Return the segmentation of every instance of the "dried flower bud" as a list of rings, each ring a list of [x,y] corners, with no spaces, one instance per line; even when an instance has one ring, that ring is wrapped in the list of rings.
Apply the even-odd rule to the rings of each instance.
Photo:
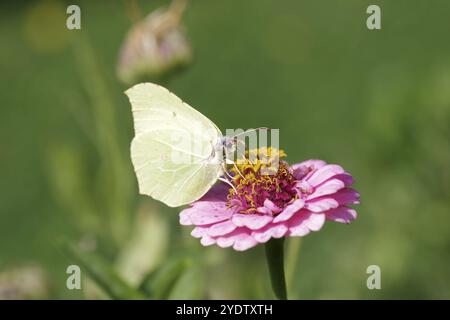
[[[167,10],[159,9],[153,12],[142,21],[133,26],[128,33],[120,52],[117,71],[119,79],[125,83],[131,84],[140,80],[143,78],[152,79],[163,77],[176,68],[184,66],[190,62],[192,57],[192,53],[190,45],[180,25],[181,15],[184,9],[185,1],[175,1]]]

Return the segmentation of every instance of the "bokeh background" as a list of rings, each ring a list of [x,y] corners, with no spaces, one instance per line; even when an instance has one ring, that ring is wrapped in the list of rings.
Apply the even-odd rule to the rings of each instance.
[[[280,129],[281,144],[291,163],[315,157],[344,166],[356,179],[356,188],[362,196],[358,219],[349,226],[328,222],[320,232],[286,242],[289,293],[292,299],[450,299],[450,41],[450,3],[445,0],[401,0],[393,1],[339,0],[327,1],[305,0],[274,1],[264,0],[189,0],[182,22],[193,51],[193,61],[181,71],[173,72],[159,81],[215,122],[221,128],[248,128],[264,126]],[[177,211],[138,194],[128,147],[133,136],[131,109],[123,92],[128,86],[117,80],[116,69],[119,49],[135,18],[167,5],[169,1],[69,1],[3,1],[0,6],[0,100],[0,298],[136,298],[136,286],[153,298],[272,298],[262,246],[243,253],[215,247],[203,248],[178,221]],[[66,267],[72,264],[80,264],[83,278],[82,290],[66,289]],[[368,4],[378,4],[382,11],[382,31],[369,31],[366,26]],[[366,289],[366,267],[379,264],[382,275],[382,290]],[[80,5],[82,30],[66,30],[67,5]]]

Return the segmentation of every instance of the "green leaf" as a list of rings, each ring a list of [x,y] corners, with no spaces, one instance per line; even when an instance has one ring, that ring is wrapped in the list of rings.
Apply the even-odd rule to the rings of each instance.
[[[169,229],[168,220],[154,203],[150,201],[143,201],[139,207],[129,236],[122,246],[115,262],[115,268],[122,277],[130,284],[136,288],[148,274],[151,271],[155,270],[165,259],[169,242]]]
[[[189,268],[190,264],[189,260],[185,258],[181,258],[177,257],[170,260],[153,271],[146,276],[139,287],[139,289],[143,292],[149,297],[156,299],[167,299],[169,296],[172,290],[185,271]]]
[[[109,264],[97,255],[89,252],[83,252],[81,251],[73,245],[65,244],[64,248],[71,259],[75,260],[80,267],[82,271],[87,273],[91,279],[113,299],[143,299],[145,298],[143,294],[126,283]]]
[[[203,299],[205,298],[205,287],[204,278],[201,271],[202,270],[199,266],[195,266],[186,271],[180,278],[172,289],[168,299],[186,300]]]

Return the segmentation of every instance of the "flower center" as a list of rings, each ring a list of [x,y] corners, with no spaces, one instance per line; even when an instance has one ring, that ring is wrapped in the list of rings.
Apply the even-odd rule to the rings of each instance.
[[[253,213],[260,207],[264,207],[264,203],[266,198],[282,210],[293,199],[297,197],[297,192],[295,188],[296,180],[292,174],[288,163],[279,158],[287,156],[283,151],[273,148],[261,148],[247,152],[245,158],[238,161],[230,170],[233,174],[232,184],[236,188],[230,188],[228,196],[228,206],[238,208],[240,213]]]

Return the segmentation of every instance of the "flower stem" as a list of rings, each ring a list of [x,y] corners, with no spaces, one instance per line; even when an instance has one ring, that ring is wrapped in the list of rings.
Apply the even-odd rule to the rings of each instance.
[[[289,241],[286,250],[286,281],[288,289],[288,295],[292,297],[291,295],[292,293],[294,276],[298,262],[299,258],[300,251],[302,243],[302,237],[293,237],[288,239]]]
[[[279,239],[272,239],[265,244],[265,248],[269,271],[271,280],[272,288],[276,297],[281,300],[286,300],[287,296],[285,276],[284,269],[284,238]]]

